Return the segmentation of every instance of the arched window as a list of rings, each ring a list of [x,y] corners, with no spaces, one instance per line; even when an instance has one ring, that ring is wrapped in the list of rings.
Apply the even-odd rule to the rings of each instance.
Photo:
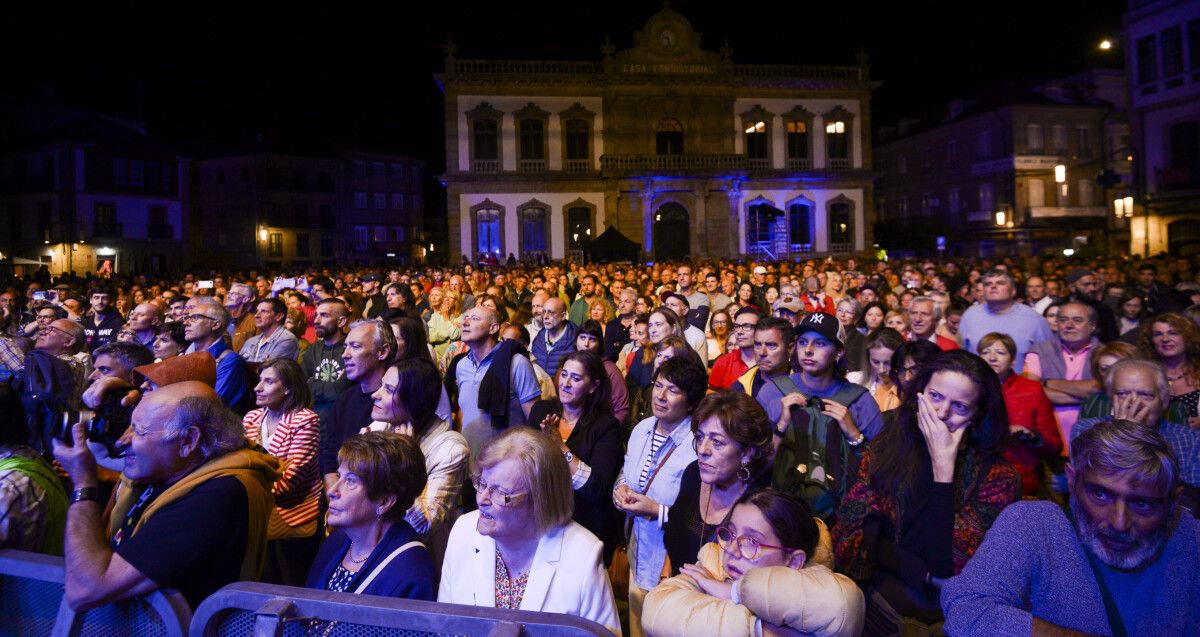
[[[855,233],[854,222],[854,205],[852,201],[842,195],[827,203],[828,219],[829,251],[836,253],[852,252],[854,248]]]
[[[502,237],[501,210],[494,208],[483,208],[475,211],[476,220],[477,252],[481,254],[487,253],[501,255],[502,251]]]
[[[567,208],[567,242],[568,250],[582,250],[587,243],[593,238],[592,231],[592,218],[593,208],[585,205],[574,205]]]
[[[656,153],[659,155],[674,155],[683,154],[683,128],[681,124],[677,119],[671,118],[663,118],[658,122],[656,136]]]
[[[851,146],[852,122],[854,115],[839,105],[824,115],[825,127],[826,151],[829,169],[851,169]]]
[[[548,208],[535,201],[519,208],[518,213],[521,254],[522,260],[532,260],[544,255],[549,257],[549,217]]]
[[[795,201],[788,206],[788,223],[789,251],[793,254],[809,253],[813,251],[812,224],[812,205],[805,201]]]

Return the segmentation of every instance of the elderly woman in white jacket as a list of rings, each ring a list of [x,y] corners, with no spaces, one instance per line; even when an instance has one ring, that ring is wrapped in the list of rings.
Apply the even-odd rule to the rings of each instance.
[[[682,565],[680,575],[663,582],[647,594],[642,617],[642,629],[651,637],[683,637],[703,634],[718,637],[758,637],[764,635],[804,635],[857,637],[863,628],[865,607],[863,594],[849,578],[832,572],[831,540],[827,529],[802,500],[780,491],[768,489],[745,494],[733,508],[728,524],[717,531],[718,542],[702,546],[697,564]]]
[[[567,459],[545,435],[530,427],[512,427],[486,445],[479,454],[473,477],[478,509],[461,517],[453,527],[446,550],[438,596],[438,602],[567,614],[595,621],[616,635],[622,635],[610,583],[601,560],[603,544],[590,532],[572,520],[574,499]]]

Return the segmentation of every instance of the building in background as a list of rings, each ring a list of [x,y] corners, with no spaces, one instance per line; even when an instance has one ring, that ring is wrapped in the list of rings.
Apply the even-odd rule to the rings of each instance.
[[[649,19],[629,50],[606,43],[602,62],[458,60],[455,45],[448,45],[445,72],[437,78],[445,96],[447,170],[441,179],[446,186],[450,258],[511,255],[523,261],[583,256],[590,241],[610,226],[642,245],[646,258],[658,260],[749,255],[780,259],[860,252],[872,244],[873,207],[870,132],[870,81],[864,55],[857,66],[825,67],[733,64],[728,44],[715,52],[701,48],[700,37],[682,15],[666,7]]]
[[[909,120],[881,129],[875,155],[880,178],[876,188],[877,240],[883,247],[900,252],[932,254],[942,236],[947,256],[1025,255],[1067,252],[1073,254],[1125,252],[1128,241],[1128,226],[1109,204],[1112,192],[1123,193],[1130,180],[1125,80],[1120,70],[1093,70],[1028,88],[1011,84],[992,87],[974,99],[952,101],[941,115],[923,121]]]
[[[1125,52],[1129,74],[1131,132],[1133,141],[1134,186],[1123,193],[1133,205],[1126,210],[1131,228],[1131,252],[1143,255],[1166,253],[1178,256],[1200,255],[1200,0],[1130,0],[1125,18]]]
[[[188,265],[188,202],[180,185],[185,183],[190,163],[174,149],[149,138],[141,122],[43,105],[5,103],[2,109],[5,129],[0,135],[0,252],[17,273],[30,273],[44,266],[54,275],[65,273],[156,271],[180,269]]]
[[[421,235],[422,216],[421,181],[423,162],[407,157],[356,152],[292,154],[277,151],[207,157],[195,162],[192,178],[193,211],[198,231],[192,238],[194,251],[204,257],[197,260],[209,267],[240,269],[260,265],[267,268],[307,268],[315,266],[405,264],[424,257]]]

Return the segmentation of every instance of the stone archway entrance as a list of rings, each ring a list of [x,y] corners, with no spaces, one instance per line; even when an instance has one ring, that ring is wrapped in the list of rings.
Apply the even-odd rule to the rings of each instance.
[[[683,206],[674,202],[668,202],[659,207],[654,215],[653,226],[653,244],[654,258],[656,262],[674,261],[687,259],[690,253],[690,241],[689,214]]]

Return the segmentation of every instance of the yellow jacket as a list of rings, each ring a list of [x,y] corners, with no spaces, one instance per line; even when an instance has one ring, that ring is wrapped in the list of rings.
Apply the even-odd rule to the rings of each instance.
[[[804,633],[821,636],[856,637],[862,631],[865,609],[864,595],[851,579],[830,570],[832,563],[831,541],[826,527],[820,523],[821,535],[817,546],[804,567],[798,570],[782,566],[758,568],[748,571],[734,584],[740,604],[706,595],[691,577],[683,574],[664,581],[647,594],[642,615],[642,628],[650,637],[690,637],[696,635],[710,635],[716,637],[758,637],[762,635],[762,621],[785,626]],[[720,580],[729,580],[722,566],[720,548],[713,542],[701,548],[697,562]]]

